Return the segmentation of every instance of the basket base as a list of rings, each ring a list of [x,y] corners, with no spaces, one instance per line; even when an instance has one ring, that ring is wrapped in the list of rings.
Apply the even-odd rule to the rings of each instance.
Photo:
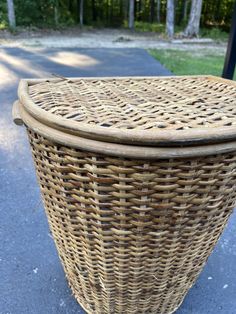
[[[77,295],[77,294],[73,288],[73,287],[69,282],[69,285],[73,295],[78,303],[83,309],[87,314],[95,314],[89,307],[89,305],[85,305],[83,301],[83,300],[80,299]]]
[[[83,301],[79,298],[72,285],[69,283],[70,288],[76,300],[83,309],[87,314],[97,314],[94,311],[89,308],[89,305],[85,305]],[[164,314],[172,314],[176,312],[182,304],[185,298],[185,296],[184,296],[180,303],[173,311],[172,311]],[[161,314],[163,313],[157,312],[154,314]],[[114,313],[109,313],[112,314]]]

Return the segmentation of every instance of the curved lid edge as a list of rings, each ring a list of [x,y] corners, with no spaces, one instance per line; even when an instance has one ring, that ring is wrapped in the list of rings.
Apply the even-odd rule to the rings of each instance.
[[[18,91],[19,98],[26,111],[33,117],[39,121],[51,127],[73,135],[76,135],[87,138],[102,141],[135,145],[162,146],[185,146],[212,143],[217,143],[236,139],[236,126],[230,127],[208,128],[198,128],[183,130],[176,132],[176,130],[162,130],[158,132],[155,130],[140,130],[109,128],[93,125],[91,128],[91,125],[73,120],[69,120],[65,118],[57,116],[51,113],[46,112],[34,103],[29,94],[29,85],[31,85],[47,81],[58,82],[62,80],[61,78],[50,78],[48,79],[24,79],[20,81]],[[190,76],[193,77],[202,77],[219,81],[236,86],[236,82],[212,76]],[[107,79],[105,78],[84,78],[69,78],[66,80],[77,81],[83,79],[89,80],[96,79]],[[142,79],[142,77],[133,77],[136,79]],[[122,79],[121,76],[115,79]],[[157,77],[158,79],[162,79],[162,77]]]
[[[69,134],[46,125],[35,119],[24,109],[23,105],[19,103],[19,109],[20,115],[25,125],[37,133],[54,142],[65,146],[105,155],[125,158],[144,159],[154,160],[159,159],[182,158],[180,159],[186,158],[201,157],[226,153],[235,152],[236,150],[236,141],[219,144],[215,144],[192,147],[183,147],[179,148],[175,147],[161,147],[139,146],[121,144],[98,141],[80,137],[76,135]]]

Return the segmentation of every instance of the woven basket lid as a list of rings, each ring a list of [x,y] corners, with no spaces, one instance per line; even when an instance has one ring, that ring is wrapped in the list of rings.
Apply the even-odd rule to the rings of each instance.
[[[26,111],[39,121],[49,126],[62,131],[83,137],[108,142],[153,146],[187,146],[197,144],[214,143],[236,139],[236,86],[235,82],[211,76],[186,76],[184,77],[143,77],[121,78],[85,78],[30,80],[22,80],[19,87],[19,98]]]

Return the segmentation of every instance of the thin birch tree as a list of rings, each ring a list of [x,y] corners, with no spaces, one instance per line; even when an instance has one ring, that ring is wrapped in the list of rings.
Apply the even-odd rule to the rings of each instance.
[[[157,23],[160,23],[160,9],[161,1],[159,0],[157,0]]]
[[[80,0],[80,6],[79,15],[80,27],[83,27],[83,15],[84,11],[83,13],[84,9],[84,0]]]
[[[175,9],[174,11],[175,6],[174,5],[174,0],[167,0],[167,5],[166,22],[166,33],[169,38],[173,38],[174,34],[174,17]]]
[[[11,28],[15,28],[16,26],[15,12],[14,7],[14,0],[7,0],[8,16],[9,25]]]
[[[130,0],[129,3],[129,27],[130,29],[134,29],[134,8],[135,0]]]

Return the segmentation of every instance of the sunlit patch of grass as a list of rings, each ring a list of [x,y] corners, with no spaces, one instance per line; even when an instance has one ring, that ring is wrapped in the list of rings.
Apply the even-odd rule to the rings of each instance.
[[[208,52],[205,54],[201,54],[185,51],[173,50],[167,49],[169,50],[164,50],[150,49],[149,52],[152,56],[160,62],[168,69],[173,73],[177,75],[210,75],[221,76],[222,74],[224,62],[224,55],[213,55]],[[236,80],[236,72],[233,79]]]

